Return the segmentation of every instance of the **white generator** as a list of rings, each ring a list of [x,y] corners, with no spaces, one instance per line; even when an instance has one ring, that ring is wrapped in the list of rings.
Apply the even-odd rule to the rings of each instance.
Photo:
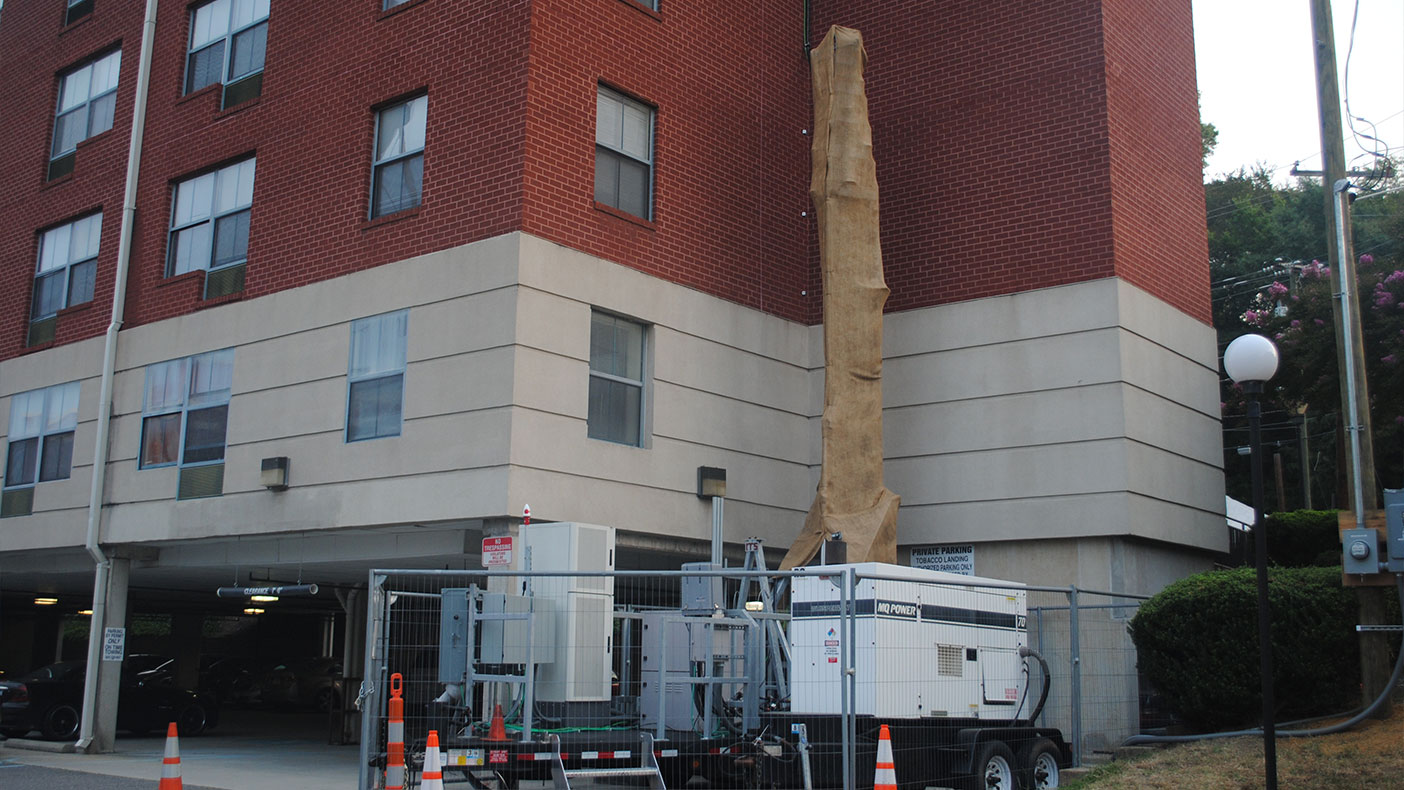
[[[1016,718],[1028,684],[1018,648],[1026,644],[1026,591],[973,586],[981,582],[1008,585],[1000,581],[880,563],[822,566],[827,575],[792,578],[790,638],[792,714],[842,714],[841,678],[847,650],[842,612],[844,569],[852,568],[858,576],[855,599],[856,649],[853,661],[856,677],[855,714],[886,718],[948,717],[1006,719]]]

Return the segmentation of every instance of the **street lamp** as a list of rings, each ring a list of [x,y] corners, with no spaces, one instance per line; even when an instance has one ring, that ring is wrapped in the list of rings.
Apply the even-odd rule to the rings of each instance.
[[[1260,667],[1262,690],[1265,773],[1266,790],[1277,790],[1277,777],[1272,668],[1268,590],[1266,532],[1263,523],[1264,490],[1260,428],[1261,420],[1261,406],[1258,396],[1263,392],[1263,386],[1276,372],[1279,360],[1277,347],[1263,335],[1247,334],[1233,340],[1225,351],[1223,360],[1225,371],[1247,394],[1252,495],[1254,514],[1253,530],[1258,598],[1258,626],[1260,642]]]

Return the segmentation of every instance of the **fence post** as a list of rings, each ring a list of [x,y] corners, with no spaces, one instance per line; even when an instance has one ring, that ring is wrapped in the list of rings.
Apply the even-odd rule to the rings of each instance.
[[[380,623],[383,615],[384,605],[383,585],[386,577],[370,570],[368,580],[365,659],[363,669],[363,688],[370,690],[367,695],[359,699],[362,720],[359,750],[358,785],[359,790],[367,790],[371,787],[370,766],[372,741],[379,742],[380,732],[376,725],[379,712],[378,702],[381,668],[377,655],[383,630]]]
[[[1075,585],[1071,585],[1068,592],[1069,608],[1069,641],[1071,684],[1071,717],[1072,765],[1079,768],[1082,764],[1082,742],[1081,679],[1079,612],[1079,591]]]
[[[845,616],[843,621],[848,633],[845,641],[843,669],[844,713],[842,725],[844,784],[845,790],[856,790],[856,618],[857,610],[855,570],[851,567],[844,569],[843,597],[845,601]]]

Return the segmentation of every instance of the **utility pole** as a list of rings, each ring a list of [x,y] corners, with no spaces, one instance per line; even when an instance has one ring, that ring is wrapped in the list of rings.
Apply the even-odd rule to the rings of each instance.
[[[1346,173],[1333,24],[1329,0],[1310,0],[1312,17],[1323,166],[1323,190],[1330,265],[1337,281],[1345,284],[1340,301],[1332,300],[1343,416],[1354,412],[1356,419],[1345,427],[1358,440],[1359,453],[1345,453],[1348,482],[1356,494],[1353,501],[1357,526],[1364,526],[1365,511],[1380,509],[1376,483],[1368,391],[1366,381],[1358,292],[1348,202],[1338,211],[1336,201],[1348,200],[1347,192],[1336,188],[1346,177]],[[1390,671],[1386,646],[1370,634],[1361,634],[1362,682],[1367,703],[1385,689]],[[1359,588],[1361,623],[1371,624],[1383,622],[1383,593],[1377,588]],[[1380,709],[1388,716],[1388,700]],[[1341,217],[1341,228],[1336,227],[1335,217]]]

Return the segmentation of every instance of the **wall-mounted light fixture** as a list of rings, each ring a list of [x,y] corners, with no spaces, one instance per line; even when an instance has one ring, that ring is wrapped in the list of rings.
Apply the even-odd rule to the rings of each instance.
[[[285,456],[262,458],[260,481],[263,486],[274,491],[281,491],[288,489],[289,469],[289,458]]]
[[[698,470],[697,494],[699,498],[710,499],[712,506],[712,522],[711,563],[718,568],[722,566],[723,542],[724,505],[726,494],[726,470],[722,468],[700,466]]]
[[[699,498],[726,497],[726,469],[702,466],[698,468],[698,481],[697,494]]]

